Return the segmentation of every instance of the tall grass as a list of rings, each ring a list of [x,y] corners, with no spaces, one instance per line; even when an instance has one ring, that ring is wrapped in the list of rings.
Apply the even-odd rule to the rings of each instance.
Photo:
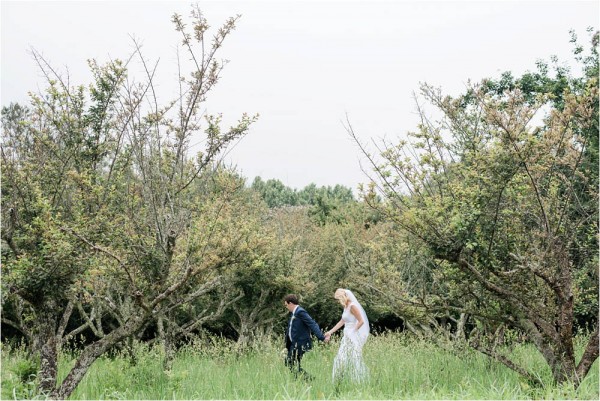
[[[328,344],[319,344],[303,358],[303,367],[315,377],[311,382],[296,378],[283,365],[284,354],[280,342],[268,340],[241,354],[233,343],[217,338],[208,343],[196,342],[179,350],[169,373],[162,370],[162,355],[160,349],[139,345],[136,351],[136,364],[125,355],[105,356],[96,362],[70,398],[75,400],[142,399],[599,399],[598,361],[593,367],[591,372],[576,391],[569,386],[556,386],[551,384],[551,375],[541,356],[530,346],[517,346],[511,352],[513,358],[539,374],[544,386],[540,388],[533,387],[514,372],[480,354],[470,350],[447,350],[402,334],[385,334],[371,337],[364,349],[364,357],[370,371],[370,380],[362,385],[347,383],[336,386],[331,379],[332,362],[340,342],[335,340]],[[19,377],[19,364],[23,364],[24,350],[2,346],[2,399],[30,398],[31,384],[27,385]],[[58,375],[63,378],[75,360],[64,353],[66,362],[62,363]]]

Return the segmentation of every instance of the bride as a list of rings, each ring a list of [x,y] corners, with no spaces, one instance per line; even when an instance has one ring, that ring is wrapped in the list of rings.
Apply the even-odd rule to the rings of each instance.
[[[352,292],[347,289],[337,289],[334,296],[344,308],[342,315],[342,319],[329,331],[325,334],[327,339],[344,325],[344,335],[342,339],[338,353],[334,360],[333,371],[333,380],[336,381],[345,378],[355,382],[362,382],[368,378],[368,370],[362,359],[362,349],[366,341],[369,334],[369,322],[364,310]]]

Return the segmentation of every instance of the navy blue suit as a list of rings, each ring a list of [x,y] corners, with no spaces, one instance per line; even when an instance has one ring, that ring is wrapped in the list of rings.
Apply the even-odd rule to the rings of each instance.
[[[286,363],[292,371],[297,364],[297,370],[296,374],[305,372],[300,365],[301,359],[304,353],[308,351],[312,348],[312,344],[311,331],[319,340],[324,341],[325,337],[318,325],[302,307],[298,306],[292,315],[291,312],[285,334],[286,340],[286,347],[288,351]]]

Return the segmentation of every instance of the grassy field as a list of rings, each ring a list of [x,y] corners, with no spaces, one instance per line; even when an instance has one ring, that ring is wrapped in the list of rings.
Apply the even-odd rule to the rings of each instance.
[[[576,392],[568,386],[558,387],[551,384],[550,373],[539,354],[531,347],[517,347],[512,350],[512,357],[539,374],[545,385],[540,388],[531,387],[514,372],[473,351],[448,351],[428,343],[399,334],[371,336],[364,350],[365,360],[370,370],[370,381],[363,385],[343,384],[337,387],[331,381],[332,364],[339,342],[335,341],[327,345],[320,344],[303,359],[303,367],[316,378],[312,381],[296,380],[284,366],[281,344],[266,340],[259,348],[240,354],[230,342],[213,339],[213,344],[192,344],[180,350],[169,373],[162,370],[162,356],[158,348],[139,347],[136,351],[137,363],[124,356],[103,357],[96,362],[71,397],[78,400],[117,399],[141,400],[150,399],[441,399],[599,399],[598,362]],[[2,347],[2,399],[31,398],[34,377],[29,385],[21,381],[18,376],[27,367],[23,360],[24,350]],[[60,366],[60,376],[64,377],[73,360],[67,356],[65,364]]]

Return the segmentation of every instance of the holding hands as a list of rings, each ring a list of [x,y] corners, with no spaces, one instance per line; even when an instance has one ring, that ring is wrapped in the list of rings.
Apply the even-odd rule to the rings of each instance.
[[[331,330],[329,331],[328,331],[324,333],[325,337],[325,341],[326,343],[330,341],[331,339],[332,334],[336,331],[335,330]]]

